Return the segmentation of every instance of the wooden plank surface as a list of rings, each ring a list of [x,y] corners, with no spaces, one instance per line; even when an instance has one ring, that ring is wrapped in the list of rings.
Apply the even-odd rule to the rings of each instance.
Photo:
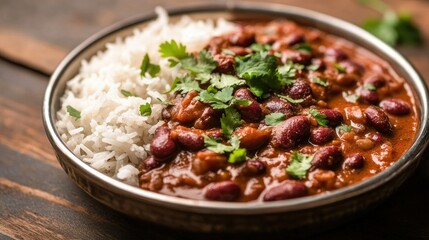
[[[47,73],[51,72],[61,57],[91,34],[117,21],[151,9],[156,5],[171,6],[180,4],[169,0],[155,1],[105,0],[83,1],[50,0],[30,1],[0,0],[0,29],[8,29],[0,32],[0,70],[0,239],[212,239],[228,238],[241,239],[268,238],[278,239],[288,238],[282,234],[272,235],[239,235],[199,234],[181,231],[174,231],[161,226],[130,218],[114,211],[98,203],[78,188],[67,176],[56,161],[53,151],[45,135],[41,119],[41,106],[44,91],[48,81]],[[429,155],[427,150],[423,162],[416,174],[394,195],[375,209],[338,228],[327,231],[315,237],[319,239],[429,239],[429,187],[429,165],[427,159]],[[358,5],[352,0],[309,1],[293,0],[277,2],[300,6],[326,13],[358,24],[367,16],[376,16],[374,12]],[[413,12],[427,42],[429,38],[429,2],[425,0],[393,0],[388,2],[396,10],[407,9]],[[429,82],[429,47],[425,45],[421,47],[404,47],[398,48],[417,68],[425,79]],[[1,42],[15,37],[15,41]],[[19,48],[26,44],[33,47]],[[5,45],[7,52],[1,50]],[[192,2],[185,0],[179,3]],[[32,62],[40,63],[35,66]]]

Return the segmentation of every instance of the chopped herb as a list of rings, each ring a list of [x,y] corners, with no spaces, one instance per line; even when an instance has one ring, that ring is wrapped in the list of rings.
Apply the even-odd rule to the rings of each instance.
[[[363,87],[364,88],[371,91],[376,91],[377,90],[374,84],[368,83],[369,84],[364,84]]]
[[[233,87],[227,87],[215,93],[212,93],[206,90],[201,91],[200,95],[197,98],[197,100],[211,104],[211,106],[215,109],[224,109],[228,107],[230,107],[229,106],[228,102],[232,100],[234,98],[232,95],[233,91]]]
[[[149,103],[145,103],[147,104],[140,105],[139,109],[141,117],[142,116],[150,116],[152,112],[151,105]]]
[[[312,53],[312,49],[311,45],[310,45],[306,43],[300,43],[296,44],[292,47],[296,50],[307,53]]]
[[[292,177],[298,179],[302,179],[306,177],[307,173],[307,172],[311,166],[311,163],[313,159],[313,156],[307,155],[302,154],[298,152],[294,152],[291,157],[291,161],[289,165],[286,169],[286,172]]]
[[[342,95],[344,99],[348,102],[352,103],[356,103],[359,100],[360,96],[356,94],[350,94],[346,92],[342,92]]]
[[[210,136],[204,135],[203,136],[205,145],[207,148],[207,149],[221,154],[231,152],[239,148],[240,141],[238,137],[234,136],[231,138],[230,143],[232,145],[227,145],[220,143],[214,138]]]
[[[284,65],[277,68],[277,72],[276,73],[277,77],[280,82],[281,86],[290,85],[294,83],[294,81],[293,79],[295,78],[297,69],[293,63],[294,62],[289,61],[288,63]]]
[[[250,47],[251,50],[255,52],[263,51],[267,51],[271,49],[271,46],[268,44],[253,43]]]
[[[275,95],[281,98],[290,102],[291,103],[296,104],[301,103],[305,100],[303,99],[294,99],[288,96],[277,94]]]
[[[166,92],[164,93],[177,92],[186,93],[193,90],[194,90],[199,92],[203,90],[199,87],[199,83],[193,79],[188,75],[181,80],[180,78],[176,78],[173,82],[171,88]]]
[[[75,121],[76,120],[81,118],[81,112],[72,107],[73,106],[68,105],[66,108],[68,113],[69,113],[70,116],[75,117]]]
[[[337,63],[334,63],[334,67],[341,73],[346,73],[346,69],[344,67]]]
[[[123,89],[120,90],[120,91],[123,96],[128,97],[135,96],[135,95],[128,91]]]
[[[157,99],[161,104],[166,105],[174,105],[174,103],[170,101],[164,101],[160,98],[157,98]]]
[[[286,117],[283,113],[275,112],[276,113],[272,113],[265,116],[265,124],[270,126],[274,126],[279,124],[285,120],[286,118]]]
[[[222,49],[222,52],[227,55],[230,55],[235,56],[236,55],[235,52],[231,51],[233,50],[227,49]]]
[[[181,59],[182,68],[183,68],[195,74],[200,74],[200,78],[202,74],[208,74],[204,76],[209,76],[210,73],[217,67],[217,63],[213,58],[210,53],[205,50],[201,50],[203,51],[200,51],[197,59],[195,59],[192,57]]]
[[[282,56],[283,55],[279,52],[274,52],[274,54],[273,55],[278,58],[281,58]]]
[[[312,71],[317,71],[320,67],[321,66],[317,64],[314,64],[307,66],[307,70]]]
[[[171,40],[170,42],[167,41],[160,44],[159,51],[161,53],[161,57],[165,58],[169,57],[173,57],[179,60],[184,59],[189,57],[189,55],[186,50],[186,46],[180,43],[178,44],[175,40]]]
[[[321,78],[317,77],[313,77],[312,80],[313,82],[319,85],[326,87],[328,86],[328,82],[325,80]]]
[[[222,132],[227,139],[229,139],[234,129],[242,125],[241,118],[240,114],[238,112],[235,108],[229,107],[225,109],[225,112],[220,119]]]
[[[336,127],[335,129],[337,133],[337,134],[341,134],[345,132],[349,132],[353,129],[352,128],[351,126],[342,124],[342,125]]]
[[[240,79],[235,76],[226,74],[218,75],[220,74],[213,74],[211,79],[210,80],[211,84],[215,87],[219,89],[224,89],[222,88],[228,87],[237,86],[245,84],[245,80]]]
[[[163,93],[166,94],[176,91],[177,86],[181,81],[182,80],[178,77],[176,77],[172,84],[170,88],[171,89]]]
[[[412,21],[412,16],[408,13],[402,13],[398,14],[388,7],[385,3],[380,0],[359,0],[360,3],[377,11],[382,14],[382,18],[370,18],[365,20],[362,26],[366,30],[382,40],[388,44],[393,46],[399,44],[414,44],[414,45],[422,43],[422,36],[420,31],[416,25]]]
[[[321,113],[317,110],[313,108],[312,107],[309,111],[309,112],[316,120],[318,124],[322,126],[327,127],[328,122],[329,122],[327,118],[326,119],[326,115]]]
[[[233,164],[236,163],[242,162],[246,160],[247,152],[245,148],[240,148],[235,150],[229,155],[228,162]]]
[[[160,66],[155,64],[151,64],[150,62],[149,55],[146,53],[142,61],[140,68],[141,71],[140,74],[143,77],[147,71],[151,77],[155,77],[160,71]]]

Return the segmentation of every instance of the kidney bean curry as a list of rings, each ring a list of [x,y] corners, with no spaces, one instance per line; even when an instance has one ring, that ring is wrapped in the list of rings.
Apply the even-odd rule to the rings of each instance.
[[[184,73],[183,77],[175,79],[170,92],[176,95],[165,103],[162,115],[165,124],[157,128],[150,146],[151,155],[139,165],[139,185],[143,189],[184,198],[242,202],[255,201],[275,201],[324,193],[360,182],[388,168],[408,149],[414,140],[418,124],[414,100],[408,86],[387,63],[366,50],[347,41],[312,28],[302,26],[290,21],[281,20],[272,22],[240,23],[239,29],[232,33],[212,38],[204,50],[197,53],[188,53],[185,46],[173,40],[162,43],[159,48],[162,57],[167,58],[172,67],[178,66]]]

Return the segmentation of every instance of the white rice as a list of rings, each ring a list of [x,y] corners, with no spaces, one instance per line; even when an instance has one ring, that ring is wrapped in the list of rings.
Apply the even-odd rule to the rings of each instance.
[[[61,108],[57,114],[58,120],[56,124],[62,138],[68,147],[81,159],[97,170],[130,184],[137,185],[137,165],[148,156],[150,140],[156,128],[163,123],[161,119],[161,113],[163,106],[156,98],[166,100],[167,96],[161,93],[169,89],[175,77],[183,75],[178,66],[170,69],[167,59],[161,58],[158,51],[160,43],[173,39],[187,46],[188,53],[201,50],[213,36],[220,35],[234,30],[236,26],[232,23],[222,19],[215,21],[195,21],[188,17],[182,17],[177,23],[169,23],[168,14],[161,8],[156,8],[158,18],[153,22],[143,29],[136,29],[133,35],[106,45],[106,50],[98,53],[88,61],[83,61],[79,73],[67,83],[67,87],[64,95],[61,99]],[[152,78],[148,73],[145,77],[140,77],[140,66],[143,56],[148,53],[151,63],[160,64],[161,70],[157,77]],[[150,103],[152,108],[152,114],[148,117],[140,115],[139,106],[146,103]],[[68,114],[65,108],[69,105],[81,112],[81,119],[76,119]],[[130,92],[137,97],[126,97],[121,94],[122,89]]]

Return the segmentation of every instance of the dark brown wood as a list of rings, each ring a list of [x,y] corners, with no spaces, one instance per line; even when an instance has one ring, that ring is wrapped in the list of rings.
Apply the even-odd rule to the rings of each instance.
[[[200,234],[174,230],[131,218],[110,209],[92,199],[75,185],[66,175],[56,160],[52,149],[45,135],[41,119],[41,107],[43,96],[48,80],[47,74],[51,73],[61,57],[91,34],[112,23],[130,16],[152,9],[157,5],[172,6],[192,1],[186,0],[175,3],[170,0],[126,1],[88,1],[82,0],[72,1],[60,0],[22,1],[2,0],[0,6],[0,57],[7,60],[0,60],[0,239],[178,239],[247,239],[264,238],[285,239],[289,238],[284,233],[249,235]],[[327,229],[313,238],[320,239],[429,239],[429,187],[429,151],[425,152],[423,162],[415,175],[395,194],[379,206],[364,213],[355,219],[331,230]],[[276,2],[300,6],[326,13],[357,24],[367,17],[378,15],[373,11],[360,6],[353,0],[310,1],[294,0]],[[422,0],[392,0],[387,2],[396,10],[406,9],[412,12],[427,42],[429,38],[429,2]],[[429,83],[429,48],[426,44],[419,47],[400,47],[399,49],[417,68],[425,79]],[[25,68],[35,69],[45,75],[30,71]],[[20,63],[20,67],[7,61]]]

